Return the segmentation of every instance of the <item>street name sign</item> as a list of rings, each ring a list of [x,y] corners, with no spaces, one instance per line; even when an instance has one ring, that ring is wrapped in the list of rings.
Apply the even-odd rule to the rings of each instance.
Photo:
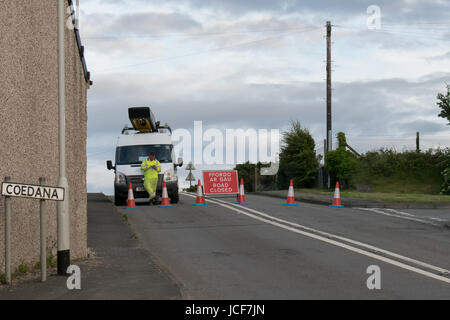
[[[16,197],[38,199],[44,200],[59,201],[64,201],[65,190],[62,188],[46,186],[41,186],[15,183],[3,182],[2,185],[2,195],[9,197]]]
[[[239,194],[238,179],[238,172],[235,170],[214,170],[212,171],[203,171],[203,182],[204,194],[209,195]]]

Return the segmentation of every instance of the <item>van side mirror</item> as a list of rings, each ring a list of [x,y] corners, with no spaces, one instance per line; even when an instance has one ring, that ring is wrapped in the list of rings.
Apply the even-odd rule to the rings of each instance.
[[[116,168],[112,165],[112,161],[110,160],[108,160],[107,163],[107,169],[110,170],[114,169]]]
[[[176,164],[180,167],[184,166],[183,165],[183,158],[179,157],[178,160],[178,164]]]

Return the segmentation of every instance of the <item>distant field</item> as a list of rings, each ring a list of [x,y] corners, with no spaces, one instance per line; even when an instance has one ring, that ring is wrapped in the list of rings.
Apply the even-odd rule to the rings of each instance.
[[[438,195],[420,194],[398,193],[380,193],[376,192],[370,193],[344,190],[340,192],[341,197],[358,198],[383,201],[384,202],[397,202],[420,203],[450,203],[450,195]],[[307,193],[320,194],[332,196],[334,191],[322,190],[324,189],[296,189],[296,192],[302,192]]]

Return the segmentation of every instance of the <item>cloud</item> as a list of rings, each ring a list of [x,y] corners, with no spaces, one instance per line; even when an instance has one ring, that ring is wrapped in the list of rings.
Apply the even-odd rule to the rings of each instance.
[[[449,51],[445,53],[440,55],[436,55],[431,57],[425,58],[430,61],[434,61],[449,60],[450,58],[450,51]]]
[[[174,13],[137,12],[135,13],[131,13],[113,16],[109,15],[107,20],[99,18],[100,14],[96,14],[87,17],[88,23],[94,19],[98,22],[103,20],[103,24],[107,25],[109,31],[108,35],[112,37],[116,36],[119,37],[123,35],[150,36],[149,35],[166,33],[176,31],[181,31],[185,32],[195,30],[201,30],[202,25],[186,14]],[[97,35],[101,36],[100,31]]]
[[[375,4],[380,7],[383,19],[391,23],[420,22],[426,21],[441,22],[446,22],[448,19],[448,13],[450,6],[449,2],[438,0],[398,0],[394,1],[390,0],[379,0],[375,3],[370,0],[351,0],[343,1],[321,0],[312,1],[302,0],[217,0],[213,1],[195,0],[155,0],[151,2],[155,6],[168,5],[172,7],[185,9],[191,11],[202,11],[228,17],[239,17],[254,13],[289,14],[297,13],[305,15],[313,14],[317,23],[318,19],[322,22],[329,20],[341,21],[351,19],[357,15],[366,15],[366,9],[371,5]],[[128,5],[129,0],[107,1],[114,4]],[[134,3],[143,5],[148,4],[147,0],[134,1]]]
[[[95,159],[88,159],[87,171],[87,186],[88,192],[102,193],[109,194],[113,194],[114,184],[114,172],[106,170],[106,161]]]
[[[120,75],[98,83],[94,98],[90,98],[89,131],[91,139],[99,136],[103,142],[108,134],[111,138],[107,145],[111,146],[112,137],[117,136],[124,123],[128,123],[127,108],[132,105],[149,105],[153,107],[157,118],[163,122],[169,122],[173,128],[192,128],[193,120],[202,120],[206,126],[225,128],[284,128],[291,119],[298,119],[319,138],[323,129],[325,116],[324,83],[318,82],[299,82],[288,84],[263,84],[245,83],[242,78],[243,72],[235,72],[215,83],[209,82],[209,86],[202,86],[200,80],[198,84],[178,91],[166,87],[166,82],[150,82],[142,75]],[[381,132],[386,135],[410,134],[422,129],[429,133],[438,133],[446,130],[445,124],[436,117],[437,111],[434,100],[438,91],[442,89],[445,80],[450,78],[450,72],[436,77],[425,77],[411,81],[399,78],[370,81],[358,81],[347,83],[335,83],[335,88],[333,108],[334,112],[335,130],[368,135],[375,135]],[[180,79],[172,84],[174,88],[180,87],[186,80]],[[108,112],[97,111],[103,109],[100,105],[108,105]],[[424,118],[433,118],[424,122],[418,121]],[[414,124],[421,124],[414,129]]]
[[[438,133],[446,130],[445,125],[436,117],[437,109],[435,102],[436,95],[442,88],[446,79],[450,79],[450,73],[428,76],[414,80],[398,79],[388,79],[341,84],[336,84],[336,109],[337,117],[342,117],[342,120],[338,120],[339,125],[350,131],[363,133],[369,135],[375,135],[379,133],[396,135],[401,134],[410,134],[421,129],[419,127],[408,132],[404,129],[410,128],[414,123],[418,124],[420,119],[429,118],[434,120],[427,121],[427,133]],[[434,127],[429,125],[434,122]]]
[[[159,121],[169,123],[173,129],[182,128],[192,130],[194,120],[203,120],[204,130],[213,127],[222,130],[228,128],[285,129],[291,119],[298,119],[313,135],[320,153],[325,132],[325,57],[324,22],[330,19],[333,24],[333,85],[333,132],[344,131],[351,146],[361,152],[381,147],[414,148],[416,131],[421,131],[423,148],[450,145],[447,122],[437,117],[436,96],[450,80],[449,63],[448,43],[444,41],[450,11],[448,2],[411,0],[378,1],[382,14],[382,28],[379,32],[367,30],[366,24],[368,1],[274,1],[270,0],[244,1],[231,0],[221,1],[180,0],[176,1],[108,0],[91,0],[82,3],[82,34],[86,48],[86,56],[95,83],[88,93],[88,191],[112,190],[113,173],[106,170],[105,160],[113,160],[116,140],[124,124],[129,123],[127,109],[131,106],[151,106]]]

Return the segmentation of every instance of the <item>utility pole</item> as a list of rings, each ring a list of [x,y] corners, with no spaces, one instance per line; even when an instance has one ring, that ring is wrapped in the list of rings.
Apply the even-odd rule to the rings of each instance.
[[[332,150],[332,97],[331,74],[332,73],[331,66],[331,29],[332,29],[330,21],[327,21],[326,26],[327,34],[326,38],[327,46],[327,64],[326,68],[327,76],[327,100],[326,98],[327,106],[327,130],[326,134],[327,140],[327,152]]]
[[[59,170],[58,187],[65,188],[65,194],[64,201],[58,202],[57,207],[57,271],[58,275],[67,275],[67,269],[70,264],[70,225],[69,202],[69,188],[66,173],[66,118],[65,107],[66,103],[65,96],[65,41],[64,37],[65,33],[66,9],[65,5],[67,1],[63,0],[58,0],[58,85],[58,103],[59,131],[58,135],[59,141]]]
[[[258,191],[257,190],[258,180],[258,171],[257,164],[255,164],[255,174],[254,172],[255,176],[255,185],[254,192]]]
[[[418,152],[419,154],[420,150],[420,139],[419,132],[416,132],[416,152]]]
[[[331,66],[331,22],[327,20],[326,26],[327,36],[326,34],[327,52],[327,63],[326,67],[327,77],[327,97],[326,101],[327,105],[327,117],[326,148],[326,152],[332,151],[332,98],[331,75],[332,71]],[[329,189],[331,183],[329,173],[328,176],[327,186]]]

